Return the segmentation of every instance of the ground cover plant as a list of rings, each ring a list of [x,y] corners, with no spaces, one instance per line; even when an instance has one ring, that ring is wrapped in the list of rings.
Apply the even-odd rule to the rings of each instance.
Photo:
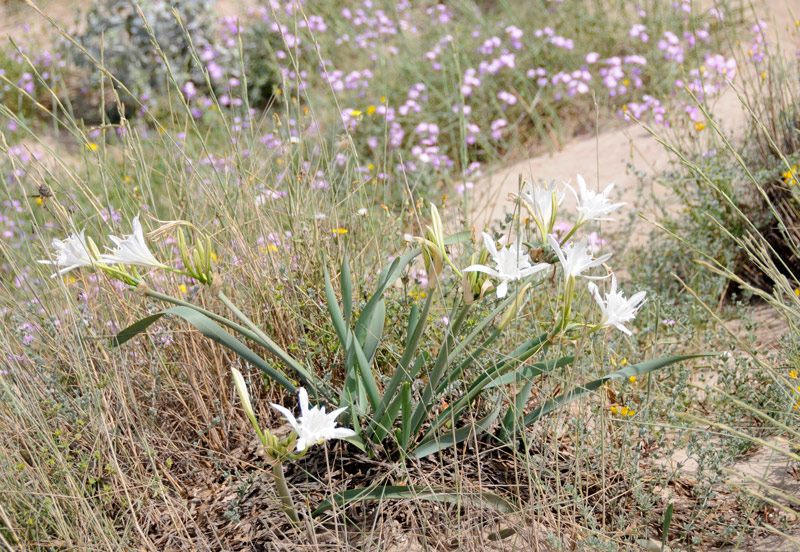
[[[23,27],[2,53],[0,264],[0,417],[5,437],[0,448],[0,537],[8,548],[241,549],[260,547],[359,548],[602,549],[742,547],[765,524],[783,533],[798,505],[778,486],[727,485],[726,467],[759,442],[793,463],[795,380],[796,338],[766,358],[712,321],[731,311],[715,309],[729,279],[751,294],[764,294],[795,324],[796,283],[762,247],[768,240],[736,234],[754,210],[718,186],[687,188],[687,233],[712,232],[715,238],[686,247],[652,248],[639,262],[612,248],[600,222],[626,212],[614,190],[565,173],[565,183],[521,182],[502,233],[471,227],[471,211],[482,171],[523,147],[544,148],[589,130],[637,119],[680,140],[714,130],[706,107],[744,71],[770,61],[760,24],[747,23],[746,9],[720,4],[704,11],[687,3],[570,2],[413,4],[276,2],[249,6],[240,18],[215,18],[211,2],[189,2],[174,13],[166,3],[101,1],[87,11],[93,24],[70,32],[66,18],[53,19],[47,48]],[[781,292],[760,292],[720,258],[749,259]],[[686,452],[700,463],[695,482],[672,465],[675,453]],[[784,184],[794,171],[786,144],[770,149],[772,130],[758,134],[763,150],[784,152]],[[716,222],[704,223],[694,190],[703,202],[712,197]],[[788,227],[786,219],[765,218],[762,235]],[[759,121],[792,121],[781,107]],[[744,59],[728,48],[736,39],[750,50]],[[685,273],[697,254],[711,267]],[[665,278],[675,270],[693,293]],[[719,377],[698,391],[697,374]],[[791,200],[768,212],[793,212]],[[765,97],[796,98],[787,91]]]

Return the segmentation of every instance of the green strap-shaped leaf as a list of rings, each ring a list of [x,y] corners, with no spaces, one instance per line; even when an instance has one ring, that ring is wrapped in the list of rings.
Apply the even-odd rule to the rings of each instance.
[[[344,317],[340,308],[332,286],[327,266],[323,263],[324,280],[326,297],[328,309],[331,319],[343,350],[347,351],[348,345],[347,341],[348,333]]]
[[[411,416],[413,409],[411,394],[411,387],[409,382],[404,382],[401,391],[401,406],[402,416],[401,423],[400,446],[401,450],[406,451],[408,447],[411,427]]]
[[[359,330],[359,326],[365,325],[372,317],[373,310],[376,308],[377,303],[383,299],[383,294],[401,275],[406,266],[414,260],[422,251],[419,247],[395,259],[380,275],[377,289],[364,308],[356,325],[356,334]],[[465,242],[470,239],[470,232],[464,231],[444,238],[445,245],[452,245]]]
[[[142,319],[122,330],[113,339],[113,344],[118,345],[132,338],[136,335],[144,331],[151,325],[165,315],[174,315],[182,318],[193,326],[205,336],[223,345],[264,372],[269,377],[291,392],[296,392],[296,388],[285,375],[268,364],[262,358],[208,317],[188,307],[177,306],[152,315]]]
[[[401,409],[401,394],[398,394],[389,404],[379,424],[375,427],[373,438],[374,442],[381,442],[388,433],[395,421]],[[408,384],[415,378],[420,371],[421,367],[430,360],[430,355],[426,352],[422,352],[416,359],[405,379],[403,385]],[[388,394],[384,393],[384,399]]]
[[[487,431],[497,418],[499,414],[502,404],[502,397],[498,396],[495,406],[489,414],[474,424],[471,424],[441,435],[435,435],[421,443],[414,449],[413,454],[416,458],[421,458],[440,451],[451,446],[461,443],[471,437],[476,436]]]
[[[514,383],[522,383],[527,382],[542,374],[570,364],[574,361],[574,356],[566,356],[555,359],[547,360],[542,362],[521,366],[515,370],[507,373],[495,378],[486,385],[484,389],[489,389]]]
[[[524,384],[515,397],[513,406],[507,410],[501,423],[501,427],[498,433],[498,437],[502,440],[506,440],[512,433],[512,429],[523,416],[524,410],[530,396],[534,380],[532,377]]]
[[[386,312],[385,303],[382,299],[377,304],[362,341],[364,353],[370,365],[373,360],[381,341],[385,322]]]
[[[435,294],[431,293],[427,297],[418,321],[414,327],[414,333],[407,341],[403,354],[388,385],[385,386],[383,395],[379,404],[374,413],[374,420],[367,433],[368,437],[372,439],[376,437],[379,424],[383,419],[383,417],[392,401],[396,399],[396,395],[399,387],[403,381],[410,380],[408,368],[417,350],[417,346],[427,322],[427,317]],[[389,426],[384,426],[385,430]]]
[[[341,507],[351,503],[370,500],[398,500],[405,499],[424,500],[476,506],[494,510],[505,513],[513,513],[517,509],[511,502],[495,494],[486,492],[471,493],[449,488],[434,488],[423,486],[374,486],[364,488],[352,489],[333,495],[332,499],[323,501],[316,510],[311,513],[314,518],[332,508],[334,504]]]
[[[484,392],[493,379],[511,370],[541,350],[546,343],[546,333],[525,342],[504,358],[494,364],[476,378],[468,388],[465,394],[448,406],[429,427],[423,437],[423,442],[434,436],[441,426],[453,419],[458,420],[465,408],[474,400]],[[556,366],[551,366],[546,363],[537,363],[530,367],[532,371],[537,370],[541,373]]]
[[[612,373],[577,387],[552,399],[547,401],[527,415],[523,421],[526,426],[533,423],[562,406],[594,391],[607,382],[616,379],[627,379],[633,376],[639,376],[684,360],[712,356],[714,354],[698,354],[694,355],[682,355],[650,360],[623,368]]]
[[[378,407],[381,399],[377,384],[369,362],[357,339],[353,338],[350,341],[350,345],[354,351],[357,360],[360,380],[363,385],[373,411]]]
[[[340,281],[342,293],[342,303],[343,305],[345,322],[349,325],[352,313],[352,283],[348,259],[346,253],[345,253],[341,268]]]

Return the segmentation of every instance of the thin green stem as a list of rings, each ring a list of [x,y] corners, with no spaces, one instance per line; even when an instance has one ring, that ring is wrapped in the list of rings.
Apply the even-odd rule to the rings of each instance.
[[[290,494],[289,488],[285,478],[282,462],[276,461],[273,467],[272,471],[275,481],[277,491],[282,504],[281,510],[285,513],[291,522],[298,525],[300,521]]]

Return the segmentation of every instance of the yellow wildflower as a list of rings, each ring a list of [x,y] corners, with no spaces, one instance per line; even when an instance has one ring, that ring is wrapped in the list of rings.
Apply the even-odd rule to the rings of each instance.
[[[344,228],[336,228],[332,230],[333,233],[338,235],[347,234],[348,232],[348,230]]]
[[[789,374],[789,377],[793,379],[797,378],[798,376],[798,371],[794,370],[791,370]]]
[[[376,106],[374,105],[369,105],[366,111],[368,115],[372,115],[374,114],[376,110]]]
[[[98,151],[99,148],[97,144],[93,142],[89,142],[86,146],[87,150],[95,152]]]
[[[187,291],[187,287],[185,284],[181,284],[179,287],[181,293],[186,294],[188,290]]]
[[[702,121],[697,121],[695,124],[695,126],[697,131],[701,131],[705,129],[706,127],[705,123]]]
[[[352,110],[350,114],[354,117],[358,117],[358,116],[362,115],[362,111],[358,110]]]
[[[634,375],[629,377],[629,382],[634,383],[637,381],[637,377]]]

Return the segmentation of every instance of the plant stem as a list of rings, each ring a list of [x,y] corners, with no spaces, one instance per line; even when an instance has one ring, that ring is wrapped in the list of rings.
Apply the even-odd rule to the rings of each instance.
[[[292,523],[299,524],[300,521],[290,494],[283,469],[282,462],[276,461],[273,467],[272,472],[275,480],[276,488],[282,504],[281,510],[285,513]]]

